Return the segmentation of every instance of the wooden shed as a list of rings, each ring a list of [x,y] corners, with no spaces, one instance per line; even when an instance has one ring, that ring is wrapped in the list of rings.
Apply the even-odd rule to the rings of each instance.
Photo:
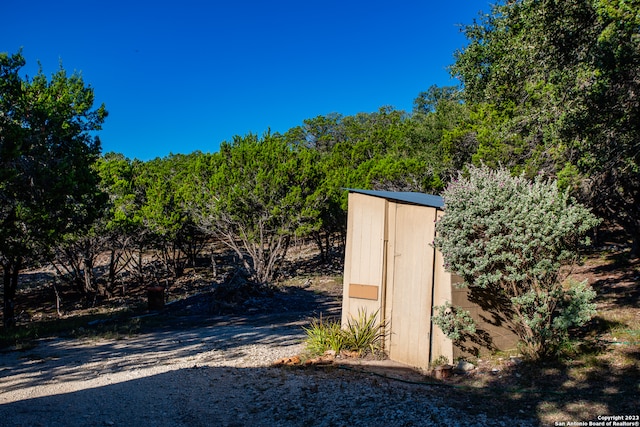
[[[342,320],[343,325],[352,317],[357,317],[359,309],[370,313],[379,312],[379,320],[387,324],[385,349],[390,359],[418,368],[427,369],[430,362],[443,355],[450,361],[467,353],[478,354],[487,349],[505,349],[513,347],[517,338],[505,325],[504,319],[483,309],[475,302],[470,302],[466,290],[454,286],[460,279],[444,270],[442,255],[433,246],[436,219],[443,214],[443,198],[420,193],[359,190],[349,189],[348,217],[344,272]],[[467,341],[456,347],[431,320],[433,308],[448,301],[469,310],[477,323],[481,340]]]

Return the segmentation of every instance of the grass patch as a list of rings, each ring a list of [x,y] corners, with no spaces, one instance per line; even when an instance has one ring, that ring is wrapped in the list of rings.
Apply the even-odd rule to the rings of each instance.
[[[611,326],[605,336],[611,339],[611,341],[634,345],[640,344],[640,318],[630,310],[620,309],[619,310],[606,312],[602,315],[611,322]]]
[[[344,343],[344,334],[341,328],[340,322],[333,320],[326,320],[321,317],[317,319],[312,319],[308,327],[303,327],[306,335],[305,342],[306,349],[310,356],[316,356],[321,355],[330,350],[339,353],[343,347]]]
[[[31,349],[35,346],[34,341],[42,338],[61,337],[84,338],[108,338],[117,339],[139,333],[141,326],[140,318],[133,318],[127,309],[116,313],[104,313],[56,319],[51,319],[31,322],[11,329],[0,328],[0,348],[13,348],[17,350]]]

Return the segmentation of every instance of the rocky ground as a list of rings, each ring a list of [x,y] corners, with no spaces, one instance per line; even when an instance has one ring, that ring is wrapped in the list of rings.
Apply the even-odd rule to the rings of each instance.
[[[636,416],[640,373],[638,286],[640,261],[624,261],[616,248],[594,255],[573,273],[578,279],[587,278],[598,292],[598,315],[581,333],[575,356],[547,364],[529,364],[504,353],[473,361],[472,369],[440,380],[387,360],[337,359],[329,365],[274,366],[274,362],[303,353],[303,327],[312,317],[339,315],[342,288],[337,270],[320,271],[317,264],[302,263],[308,270],[295,269],[275,288],[258,290],[232,277],[214,282],[195,273],[172,285],[166,298],[170,302],[162,311],[147,312],[140,302],[146,291],[128,289],[127,298],[115,296],[103,301],[78,301],[64,294],[59,308],[48,284],[50,273],[45,271],[27,272],[20,300],[40,309],[19,311],[24,325],[34,325],[54,319],[77,322],[74,330],[0,349],[0,427],[9,426],[393,426],[454,425],[469,426],[556,425],[597,420],[598,416]],[[125,328],[119,311],[125,306]],[[104,313],[117,314],[105,319]]]
[[[428,378],[403,366],[386,361],[347,360],[328,366],[297,367],[273,366],[274,361],[302,353],[303,326],[310,316],[335,314],[339,307],[338,300],[330,295],[308,291],[302,286],[299,291],[277,296],[271,310],[253,310],[253,314],[245,316],[202,316],[194,313],[202,309],[202,298],[184,301],[157,314],[152,313],[144,320],[153,320],[154,327],[133,336],[111,338],[75,339],[52,338],[39,340],[20,351],[8,349],[0,353],[0,426],[9,426],[369,426],[475,425],[479,426],[535,425],[538,421],[524,415],[519,419],[476,411],[466,412],[457,405],[451,405],[451,396],[439,385],[431,385]]]

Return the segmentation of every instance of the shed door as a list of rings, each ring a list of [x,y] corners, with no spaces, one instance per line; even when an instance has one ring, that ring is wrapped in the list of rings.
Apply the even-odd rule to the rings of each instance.
[[[390,307],[390,324],[389,351],[391,359],[416,367],[428,369],[430,345],[434,250],[431,245],[434,237],[436,209],[428,207],[391,203],[389,215],[388,270],[388,292]]]

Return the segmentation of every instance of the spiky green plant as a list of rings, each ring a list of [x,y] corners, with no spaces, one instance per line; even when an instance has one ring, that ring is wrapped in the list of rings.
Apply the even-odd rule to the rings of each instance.
[[[332,320],[326,320],[321,317],[317,319],[312,319],[308,327],[302,327],[306,335],[305,342],[307,353],[312,356],[324,354],[327,350],[332,350],[337,354],[344,350],[355,352],[361,355],[368,354],[379,354],[383,349],[386,323],[378,323],[378,311],[370,315],[362,308],[358,313],[357,317],[353,317],[348,320],[345,329],[341,328],[340,322]]]
[[[303,328],[306,334],[305,343],[307,352],[311,355],[320,355],[329,350],[334,350],[337,354],[341,351],[344,341],[344,334],[338,321],[332,320],[326,320],[321,317],[317,319],[312,319],[309,326]]]
[[[369,352],[372,354],[379,354],[383,349],[385,336],[386,336],[385,330],[386,323],[378,321],[379,310],[371,314],[367,314],[366,309],[359,309],[357,317],[353,317],[347,321],[346,329],[344,330],[345,336],[344,345],[345,349],[363,354]]]

